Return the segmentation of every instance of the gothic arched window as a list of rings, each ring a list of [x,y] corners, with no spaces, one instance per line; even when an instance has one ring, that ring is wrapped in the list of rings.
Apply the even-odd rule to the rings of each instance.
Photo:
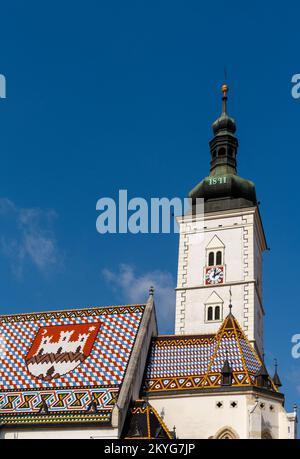
[[[213,308],[211,305],[209,308],[208,306],[207,315],[207,320],[209,321],[213,320]]]
[[[214,265],[214,261],[215,255],[214,257],[214,252],[210,252],[209,254],[208,261],[209,266],[213,266]]]
[[[219,250],[216,254],[216,265],[222,265],[222,252],[220,251]]]
[[[214,438],[219,439],[237,439],[239,438],[236,432],[230,427],[225,427],[225,428],[218,432],[217,433]]]
[[[214,320],[220,320],[220,306],[216,306],[215,309],[215,315]]]

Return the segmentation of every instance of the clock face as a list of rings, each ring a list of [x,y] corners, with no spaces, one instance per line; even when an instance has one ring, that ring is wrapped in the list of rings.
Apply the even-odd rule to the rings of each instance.
[[[212,285],[219,284],[224,282],[224,267],[222,266],[217,266],[219,267],[214,267],[206,268],[205,281],[206,285]]]

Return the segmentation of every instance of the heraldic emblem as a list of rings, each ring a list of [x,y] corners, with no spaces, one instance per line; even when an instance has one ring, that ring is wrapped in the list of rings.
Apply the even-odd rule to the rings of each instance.
[[[46,381],[60,377],[68,373],[77,367],[89,356],[100,327],[100,322],[93,323],[62,325],[41,327],[38,332],[26,357],[26,362],[29,372],[34,376]]]

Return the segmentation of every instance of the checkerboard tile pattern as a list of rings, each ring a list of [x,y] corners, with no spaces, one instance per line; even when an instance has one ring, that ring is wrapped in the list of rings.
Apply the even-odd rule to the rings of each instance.
[[[173,390],[186,390],[213,387],[221,387],[221,372],[226,358],[233,372],[233,385],[250,385],[255,383],[255,375],[262,363],[246,337],[236,319],[230,313],[224,321],[216,335],[206,336],[185,336],[178,335],[171,337],[158,337],[153,340],[152,347],[148,361],[143,387],[145,392],[163,392]]]
[[[251,372],[255,373],[259,370],[260,366],[260,364],[254,354],[247,341],[243,338],[240,338],[240,343],[245,360],[248,368]]]
[[[95,315],[95,310],[90,309],[90,314],[84,310],[80,315],[80,310],[75,314],[55,314],[49,319],[44,319],[42,315],[37,315],[36,321],[29,315],[27,320],[22,319],[9,321],[0,318],[0,333],[2,345],[0,356],[0,392],[13,391],[17,390],[22,391],[33,389],[49,389],[76,388],[99,386],[116,386],[122,383],[128,362],[140,324],[143,313],[143,306],[138,306],[131,311],[114,308],[114,313],[101,312],[101,308],[96,309],[100,313]],[[91,323],[100,322],[101,326],[90,354],[77,368],[61,377],[46,381],[34,377],[27,369],[25,358],[40,327],[84,323]]]
[[[212,339],[184,339],[179,336],[171,340],[162,338],[158,338],[153,341],[152,347],[146,374],[146,378],[153,378],[198,375],[205,374],[212,356],[215,345]]]
[[[233,335],[229,337],[223,337],[219,344],[218,348],[211,365],[210,370],[212,372],[221,372],[222,367],[223,367],[226,356],[230,364],[231,369],[234,371],[244,371],[244,366],[241,353],[238,344],[236,335]]]

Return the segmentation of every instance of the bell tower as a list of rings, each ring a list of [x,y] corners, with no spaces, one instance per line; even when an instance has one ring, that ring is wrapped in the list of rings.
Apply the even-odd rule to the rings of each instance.
[[[193,212],[189,215],[177,218],[180,233],[177,286],[176,291],[176,315],[175,334],[207,334],[216,333],[222,321],[229,312],[228,307],[232,295],[233,312],[250,340],[262,356],[263,352],[263,322],[264,312],[262,296],[262,254],[267,246],[257,201],[254,183],[237,175],[238,140],[235,135],[236,123],[227,113],[228,87],[225,83],[222,87],[222,113],[212,125],[213,137],[209,144],[211,157],[210,172],[189,194]],[[199,212],[195,201],[200,198],[203,203],[203,212]]]

